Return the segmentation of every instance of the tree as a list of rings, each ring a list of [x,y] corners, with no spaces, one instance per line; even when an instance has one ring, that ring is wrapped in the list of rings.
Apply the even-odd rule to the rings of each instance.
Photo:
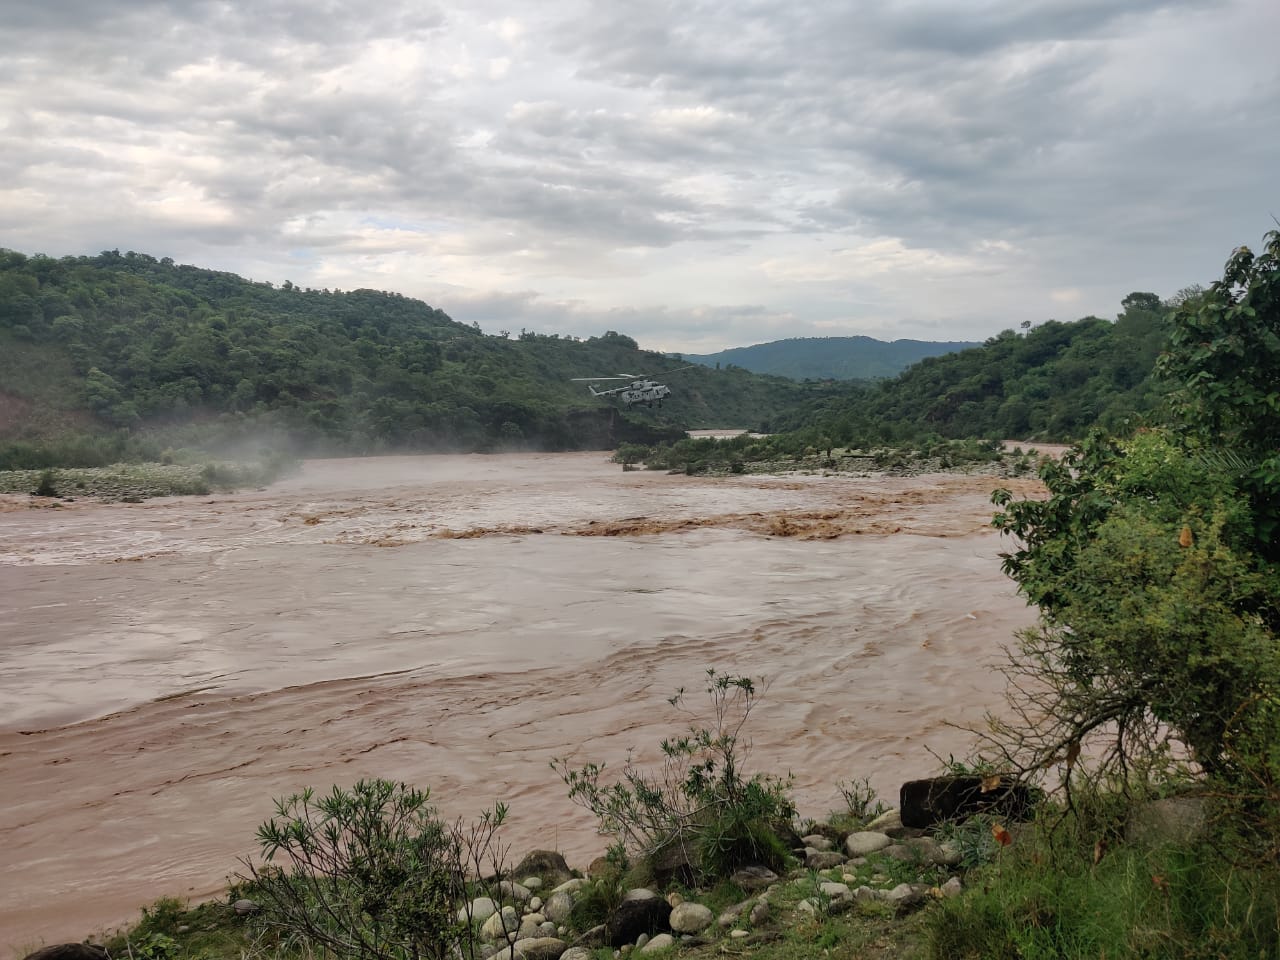
[[[1226,265],[1223,278],[1200,297],[1187,300],[1176,314],[1167,352],[1160,357],[1156,368],[1175,388],[1173,399],[1182,429],[1208,446],[1232,450],[1245,467],[1246,485],[1257,513],[1257,540],[1271,559],[1280,559],[1280,544],[1272,543],[1280,526],[1280,230],[1267,233],[1262,254],[1255,256],[1248,247],[1238,247]]]
[[[1173,390],[1169,424],[1118,442],[1097,435],[1040,472],[1050,494],[1047,499],[1015,501],[1007,491],[997,492],[996,527],[1017,538],[1004,567],[1040,612],[1038,627],[1021,634],[1007,665],[1015,721],[997,725],[991,743],[1026,773],[1061,764],[1093,776],[1129,778],[1136,768],[1185,756],[1201,774],[1238,793],[1267,794],[1280,779],[1280,644],[1280,569],[1272,542],[1280,478],[1276,449],[1280,439],[1280,236],[1273,232],[1259,258],[1242,247],[1233,254],[1220,281],[1176,313],[1160,368]]]

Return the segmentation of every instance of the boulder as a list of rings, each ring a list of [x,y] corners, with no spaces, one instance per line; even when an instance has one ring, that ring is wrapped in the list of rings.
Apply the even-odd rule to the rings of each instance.
[[[522,885],[509,880],[504,880],[499,883],[499,892],[502,898],[517,901],[521,903],[527,902],[531,899],[532,895],[530,890]]]
[[[543,885],[555,886],[570,878],[572,874],[562,853],[546,850],[535,850],[528,853],[508,875],[518,877],[537,876]]]
[[[648,954],[655,953],[675,947],[675,939],[669,934],[661,933],[652,937],[649,942],[638,952]]]
[[[27,955],[23,960],[109,960],[109,956],[105,948],[95,944],[83,943],[63,943],[44,947]]]
[[[762,865],[748,865],[735,872],[730,878],[731,881],[745,891],[752,892],[764,889],[779,880],[778,875],[768,868]]]
[[[886,848],[892,842],[888,836],[882,833],[867,831],[850,833],[845,842],[846,851],[850,857],[860,857]]]
[[[237,916],[248,916],[256,913],[260,910],[260,906],[254,901],[249,899],[238,899],[231,905]]]
[[[507,933],[517,931],[520,925],[519,915],[514,907],[506,906],[488,918],[481,927],[481,937],[486,940],[504,940]]]
[[[975,776],[947,776],[905,782],[900,789],[900,815],[902,824],[909,828],[926,828],[941,822],[963,820],[977,813],[990,813],[1014,820],[1028,820],[1039,797],[1038,791],[1009,778],[986,778]]]
[[[761,898],[750,909],[749,918],[751,925],[758,927],[768,920],[770,913],[770,909],[769,902],[765,899]]]
[[[633,943],[641,933],[653,934],[668,929],[668,922],[672,909],[665,900],[652,895],[646,898],[623,900],[605,921],[604,940],[607,945],[616,948]]]
[[[552,937],[535,937],[516,939],[514,946],[515,955],[530,960],[558,960],[566,952],[568,945],[562,940]]]
[[[570,916],[577,900],[578,894],[573,891],[558,891],[551,894],[543,907],[543,913],[549,919],[557,923],[566,922]]]
[[[659,887],[664,888],[676,883],[691,887],[695,885],[697,877],[696,860],[694,852],[689,845],[678,840],[669,843],[651,856],[647,862],[654,880]]]
[[[891,809],[882,813],[867,823],[864,830],[883,833],[894,838],[900,838],[904,833],[906,829],[903,825],[899,810]]]
[[[593,952],[585,947],[575,946],[568,948],[565,952],[561,954],[560,960],[595,960],[595,956]]]
[[[458,922],[463,923],[467,922],[469,913],[471,922],[482,923],[490,918],[498,909],[499,905],[492,899],[488,897],[480,897],[472,900],[469,907],[460,907],[456,914]]]
[[[669,924],[672,930],[680,933],[697,934],[701,932],[711,925],[713,918],[712,911],[704,905],[692,902],[684,902],[674,907],[668,919]]]
[[[811,849],[817,851],[829,851],[833,849],[834,843],[830,838],[820,834],[811,834],[801,838],[801,842],[806,849]]]
[[[843,854],[833,851],[823,851],[813,850],[805,855],[805,866],[810,870],[823,870],[838,866],[844,863],[846,858]]]

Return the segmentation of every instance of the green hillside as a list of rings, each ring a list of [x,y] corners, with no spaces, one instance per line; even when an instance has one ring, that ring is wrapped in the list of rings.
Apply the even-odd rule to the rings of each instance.
[[[903,339],[887,342],[864,336],[848,337],[794,338],[729,349],[707,355],[686,355],[685,359],[712,367],[733,365],[750,371],[796,379],[835,380],[876,379],[894,376],[920,360],[977,346],[975,342],[929,342]]]
[[[209,447],[264,434],[301,452],[363,453],[390,450],[580,449],[609,447],[626,440],[653,440],[695,427],[750,426],[816,395],[815,388],[739,370],[684,369],[681,361],[639,348],[633,339],[613,332],[585,340],[525,333],[514,339],[484,334],[411,297],[372,290],[334,291],[272,285],[131,252],[56,259],[0,250],[0,442],[8,441],[9,465],[22,465],[23,451],[74,431],[112,438],[117,451],[142,438]],[[670,381],[673,393],[660,409],[620,410],[616,404],[593,397],[574,377],[605,375],[621,370]]]
[[[894,378],[877,384],[851,387],[844,395],[821,398],[803,408],[773,417],[767,426],[774,431],[816,429],[838,441],[897,440],[932,434],[947,438],[992,437],[1061,441],[1081,437],[1094,426],[1125,433],[1156,407],[1160,394],[1152,378],[1152,369],[1166,337],[1171,309],[1151,293],[1134,293],[1123,299],[1123,310],[1114,322],[1090,316],[1074,322],[1051,321],[1019,333],[1007,330],[978,347],[923,360]]]

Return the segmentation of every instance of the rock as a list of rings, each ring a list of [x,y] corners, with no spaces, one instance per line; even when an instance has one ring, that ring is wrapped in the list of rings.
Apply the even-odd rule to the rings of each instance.
[[[559,960],[595,960],[595,956],[593,952],[587,948],[576,946],[568,948],[565,952],[561,954]]]
[[[543,882],[541,878],[537,876],[529,876],[520,881],[522,885],[531,890],[538,890],[543,886]]]
[[[677,891],[671,891],[665,898],[670,906],[674,909],[682,903],[684,902],[684,897]]]
[[[248,916],[256,913],[261,909],[256,902],[249,899],[238,899],[232,904],[232,908],[237,916]]]
[[[867,831],[884,833],[893,837],[893,831],[901,829],[903,826],[899,810],[891,809],[880,814],[867,823],[864,828]]]
[[[948,898],[959,896],[962,891],[962,883],[959,877],[953,876],[940,888],[941,893],[943,897]]]
[[[540,897],[534,895],[530,900],[527,906],[530,911],[535,912],[541,910],[543,903]],[[527,887],[527,883],[523,885]]]
[[[696,861],[693,850],[686,844],[678,840],[669,843],[650,857],[648,862],[655,884],[662,889],[676,883],[690,887],[694,886],[697,878]]]
[[[540,916],[536,919],[532,916],[525,916],[521,921],[517,933],[517,940],[523,940],[535,938],[540,935],[539,927],[542,921]]]
[[[746,900],[725,909],[719,916],[716,923],[722,928],[726,929],[734,926],[742,915],[755,900]]]
[[[778,875],[768,868],[761,865],[749,865],[737,871],[730,877],[731,881],[745,891],[750,892],[764,889],[779,880]]]
[[[650,936],[646,933],[642,933],[637,939],[635,945],[636,949],[642,949],[650,941]]]
[[[470,908],[470,921],[477,923],[482,923],[490,918],[498,909],[499,905],[492,899],[488,897],[480,897],[471,901]],[[464,907],[458,910],[457,917],[459,922],[467,922],[467,912],[468,908]]]
[[[712,911],[704,905],[692,902],[684,902],[674,907],[668,919],[671,929],[679,933],[698,934],[711,925],[713,918]]]
[[[822,870],[841,865],[847,858],[839,852],[814,850],[806,854],[805,861],[806,867],[812,870]]]
[[[768,901],[764,899],[760,899],[752,906],[749,916],[750,923],[754,926],[758,927],[768,920],[770,913],[770,906]]]
[[[551,894],[560,893],[575,893],[588,884],[588,881],[582,878],[571,878],[554,887]]]
[[[537,876],[543,884],[557,885],[571,878],[572,873],[561,853],[547,850],[534,850],[524,857],[509,875],[519,877]]]
[[[903,917],[923,907],[929,900],[927,889],[923,886],[906,884],[900,884],[886,895],[886,901],[893,905],[896,917]]]
[[[650,954],[673,948],[675,945],[675,939],[669,934],[661,933],[654,936],[639,952],[647,954]]]
[[[639,901],[647,900],[656,898],[657,894],[653,891],[647,888],[632,888],[625,892],[622,898],[622,902]]]
[[[820,911],[820,907],[818,901],[814,898],[807,898],[797,902],[797,910],[809,915],[817,915]]]
[[[867,831],[853,832],[846,838],[845,847],[850,857],[860,857],[884,849],[892,842],[888,836],[882,833]]]
[[[942,865],[950,867],[955,867],[960,865],[963,860],[963,853],[958,844],[950,840],[940,841],[938,845],[941,858],[938,862]]]
[[[522,885],[509,880],[504,880],[499,883],[499,893],[505,899],[510,899],[523,903],[529,901],[532,895],[528,888]]]
[[[503,938],[502,940],[488,945],[481,951],[486,958],[508,958],[513,956],[513,951],[512,944],[508,942]]]
[[[905,840],[905,845],[914,852],[921,862],[933,865],[939,865],[944,862],[945,858],[940,842],[931,837],[920,837]]]
[[[907,863],[920,862],[920,856],[917,851],[903,842],[898,842],[886,847],[881,851],[883,856],[901,862]]]
[[[823,882],[818,885],[819,890],[822,895],[831,899],[847,899],[851,897],[851,892],[848,886],[841,882]]]
[[[23,960],[108,960],[108,954],[105,948],[94,944],[84,943],[65,943],[44,947],[27,955]]]
[[[650,896],[638,899],[624,899],[605,921],[604,939],[606,944],[614,948],[633,943],[641,933],[653,933],[667,929],[668,921],[672,908],[667,903],[650,892]]]
[[[506,906],[499,911],[493,914],[483,924],[480,931],[482,939],[491,940],[505,939],[506,933],[518,931],[520,923],[519,917],[514,907]]]
[[[834,845],[831,839],[820,834],[811,834],[801,838],[801,842],[806,848],[818,851],[828,851],[832,850]]]
[[[734,929],[730,931],[729,936],[734,939],[741,939],[749,936],[749,932],[743,929]]]
[[[591,949],[605,946],[607,932],[605,924],[601,924],[589,929],[579,936],[575,942],[574,946]]]
[[[947,776],[905,782],[900,789],[900,818],[905,828],[926,828],[945,821],[962,820],[977,813],[992,813],[1014,820],[1028,820],[1039,795],[1028,786],[1006,778],[992,783],[992,779],[975,776]]]
[[[556,924],[550,921],[545,921],[538,925],[539,936],[546,937],[554,937],[558,935],[559,931]]]
[[[515,955],[530,960],[558,960],[566,952],[568,945],[562,940],[552,937],[518,938],[514,945]]]
[[[578,897],[576,891],[558,891],[552,894],[544,905],[543,910],[544,915],[556,923],[562,923],[568,920]]]

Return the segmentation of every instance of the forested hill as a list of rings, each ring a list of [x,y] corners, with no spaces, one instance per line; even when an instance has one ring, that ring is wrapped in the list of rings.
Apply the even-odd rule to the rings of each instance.
[[[794,338],[729,349],[707,355],[685,355],[685,359],[709,366],[733,365],[755,372],[797,379],[833,380],[876,379],[894,376],[920,360],[977,346],[976,342],[930,342],[904,339],[887,342],[864,336],[847,337]]]
[[[344,292],[272,285],[131,252],[56,259],[0,250],[0,441],[37,443],[64,432],[175,436],[194,444],[272,428],[307,450],[356,453],[395,449],[603,448],[625,439],[649,439],[688,427],[750,426],[813,395],[814,388],[741,370],[712,371],[641,349],[627,336],[611,332],[587,340],[523,333],[515,338],[488,336],[415,299],[367,289]],[[621,372],[661,378],[674,392],[661,409],[621,411],[570,378]]]
[[[907,439],[927,434],[949,437],[1031,438],[1058,441],[1079,438],[1096,425],[1121,434],[1129,431],[1157,406],[1161,392],[1151,376],[1155,359],[1164,345],[1171,308],[1152,293],[1134,293],[1125,298],[1115,322],[1090,316],[1074,322],[1050,321],[1020,333],[1008,330],[973,349],[923,360],[895,378],[811,403],[807,408],[775,417],[768,426],[775,431],[802,429],[818,432],[838,442]]]

